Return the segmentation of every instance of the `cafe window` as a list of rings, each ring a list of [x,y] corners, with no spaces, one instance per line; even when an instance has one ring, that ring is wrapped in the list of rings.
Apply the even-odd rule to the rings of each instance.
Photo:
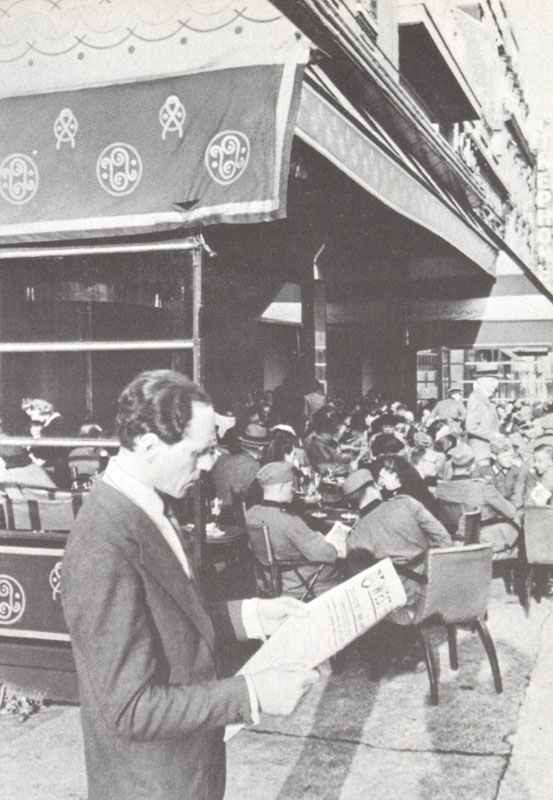
[[[522,347],[497,347],[462,349],[448,349],[419,351],[417,355],[417,391],[419,401],[431,398],[443,397],[451,385],[461,386],[464,396],[468,397],[472,391],[475,379],[478,375],[478,365],[487,364],[496,371],[499,382],[498,397],[506,400],[527,399],[545,402],[553,400],[553,354],[548,347],[534,348]]]
[[[140,249],[129,252],[115,252],[100,245],[81,252],[75,247],[69,255],[0,261],[0,407],[5,433],[22,434],[25,421],[20,409],[22,397],[43,397],[51,401],[76,433],[83,422],[97,422],[109,436],[113,432],[116,400],[122,388],[139,372],[145,369],[173,368],[197,379],[198,339],[195,335],[200,275],[199,262],[193,249]]]

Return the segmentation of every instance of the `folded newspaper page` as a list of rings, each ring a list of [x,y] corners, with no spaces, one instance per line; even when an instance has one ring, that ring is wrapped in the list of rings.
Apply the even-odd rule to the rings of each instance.
[[[316,598],[306,605],[307,616],[299,618],[290,618],[278,629],[246,663],[238,674],[254,673],[268,668],[315,668],[369,629],[391,612],[406,603],[406,596],[401,582],[390,559],[384,559]],[[227,726],[225,737],[226,742],[244,726],[239,724]]]

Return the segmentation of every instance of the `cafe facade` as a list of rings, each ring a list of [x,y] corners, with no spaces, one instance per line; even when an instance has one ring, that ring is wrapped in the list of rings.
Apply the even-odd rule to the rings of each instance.
[[[370,12],[352,16],[347,2],[335,4],[341,13],[331,19],[326,3],[251,2],[238,9],[228,1],[165,0],[154,9],[131,2],[56,5],[47,11],[34,0],[0,18],[1,97],[0,196],[0,406],[6,434],[18,434],[21,398],[46,396],[73,425],[96,421],[111,435],[116,395],[132,376],[144,368],[175,367],[207,385],[220,412],[252,387],[272,388],[297,365],[333,391],[374,388],[412,401],[417,381],[417,351],[436,346],[441,329],[435,325],[444,311],[429,304],[488,295],[495,284],[498,255],[505,243],[489,197],[402,84],[398,71],[380,49],[394,42],[393,2],[381,2],[378,20]],[[59,609],[59,568],[63,542],[54,538],[47,554],[29,543],[1,544],[2,557],[23,588],[40,573],[43,586],[0,621],[0,663],[11,668],[46,669],[58,695],[74,693],[67,635]],[[467,87],[454,91],[449,117],[478,116],[475,100]],[[271,317],[271,306],[280,304],[290,285],[300,301],[301,318]],[[529,277],[516,254],[513,261],[526,281]]]

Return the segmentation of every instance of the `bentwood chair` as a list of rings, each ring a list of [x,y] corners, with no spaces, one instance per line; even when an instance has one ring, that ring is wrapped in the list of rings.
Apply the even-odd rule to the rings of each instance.
[[[532,595],[539,601],[547,581],[548,574],[553,566],[553,506],[526,506],[524,514],[524,522],[523,535],[526,565],[526,583],[528,598]]]
[[[452,669],[458,670],[457,629],[459,625],[468,626],[479,635],[490,664],[496,692],[502,693],[502,680],[494,643],[486,624],[487,606],[492,581],[492,554],[490,546],[477,544],[462,547],[432,548],[426,553],[425,573],[419,577],[423,590],[415,610],[411,625],[415,626],[417,637],[422,644],[430,686],[430,701],[432,705],[439,705],[439,657],[430,644],[429,628],[437,623],[445,625],[447,630],[450,664]]]
[[[305,602],[314,599],[317,581],[327,563],[314,562],[305,560],[297,561],[288,561],[278,560],[275,556],[267,526],[247,524],[248,537],[253,558],[254,572],[258,589],[261,596],[270,597],[276,597],[282,595],[283,585],[283,574],[290,573],[295,576],[303,590],[301,600]],[[314,568],[314,572],[307,579],[301,570],[305,567]]]

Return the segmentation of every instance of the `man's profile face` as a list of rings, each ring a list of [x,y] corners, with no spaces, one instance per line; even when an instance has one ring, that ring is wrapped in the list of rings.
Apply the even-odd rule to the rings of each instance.
[[[211,469],[214,462],[213,451],[216,441],[214,409],[210,406],[199,402],[192,402],[192,415],[186,432],[182,440],[170,445],[160,441],[152,464],[153,474],[153,481],[155,489],[176,498],[183,497],[189,486],[199,478],[200,471]]]

